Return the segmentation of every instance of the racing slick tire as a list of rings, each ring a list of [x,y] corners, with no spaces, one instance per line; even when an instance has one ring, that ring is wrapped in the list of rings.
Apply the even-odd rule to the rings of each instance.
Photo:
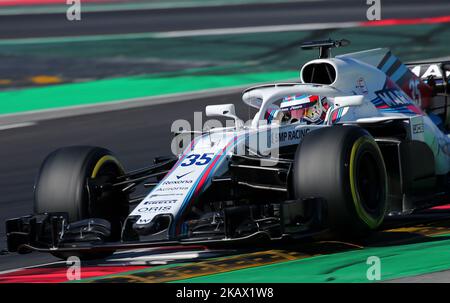
[[[115,178],[124,174],[124,170],[121,164],[109,150],[100,147],[84,146],[72,146],[58,149],[47,156],[40,168],[35,184],[34,199],[34,210],[35,214],[55,212],[66,212],[70,223],[90,218],[99,218],[108,220],[111,225],[111,240],[120,240],[121,223],[128,214],[128,196],[120,191],[110,192],[104,189],[100,195],[93,195],[89,190],[87,181],[92,180],[99,185],[105,184]],[[57,257],[65,259],[70,256],[77,256],[83,259],[95,259],[107,257],[113,252],[102,252],[64,253],[52,253]]]
[[[387,173],[381,152],[373,137],[365,130],[356,126],[334,126],[312,131],[306,135],[298,147],[295,157],[293,181],[294,195],[299,199],[314,197],[321,197],[325,203],[325,211],[323,212],[325,225],[331,231],[330,235],[340,237],[355,237],[362,236],[375,229],[382,223],[387,210]]]

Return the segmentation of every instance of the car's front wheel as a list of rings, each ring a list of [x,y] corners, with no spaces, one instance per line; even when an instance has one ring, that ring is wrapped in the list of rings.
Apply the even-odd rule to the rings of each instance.
[[[84,146],[72,146],[58,149],[47,156],[40,169],[35,186],[34,210],[37,214],[42,213],[63,212],[68,214],[69,223],[91,218],[99,218],[107,220],[111,225],[111,234],[109,240],[120,240],[121,223],[126,217],[128,213],[128,196],[120,191],[111,191],[104,189],[97,193],[90,192],[88,182],[93,182],[100,187],[125,173],[121,164],[109,150],[100,147]],[[55,253],[56,257],[65,258],[76,255],[85,259],[104,257],[110,253],[100,252],[102,253],[65,254]]]
[[[336,234],[347,236],[362,235],[377,228],[383,221],[387,206],[387,178],[386,169],[380,149],[372,136],[364,129],[354,126],[335,126],[312,131],[306,135],[298,148],[294,164],[293,187],[297,198],[319,197],[324,199],[326,207],[325,216],[326,225]]]

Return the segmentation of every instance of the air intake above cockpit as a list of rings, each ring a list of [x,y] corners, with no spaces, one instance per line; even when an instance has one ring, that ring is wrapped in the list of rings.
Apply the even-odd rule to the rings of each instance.
[[[302,70],[301,78],[304,83],[319,84],[330,85],[334,83],[336,79],[336,70],[334,66],[329,63],[323,62],[318,63],[311,63],[305,66]]]

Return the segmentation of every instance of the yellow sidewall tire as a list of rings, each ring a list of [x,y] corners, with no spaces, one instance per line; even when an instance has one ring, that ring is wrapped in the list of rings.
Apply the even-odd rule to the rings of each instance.
[[[383,221],[384,215],[377,218],[368,213],[362,204],[361,198],[359,193],[357,189],[356,170],[357,167],[356,162],[356,157],[358,152],[362,146],[366,144],[371,146],[377,150],[380,155],[381,153],[378,146],[373,139],[367,136],[363,136],[356,140],[352,147],[349,164],[349,179],[351,191],[352,198],[355,210],[360,220],[361,220],[371,229],[376,229]],[[386,171],[385,169],[384,162],[381,157],[381,162],[383,166],[383,170]],[[387,178],[385,178],[385,188],[387,189]],[[384,213],[386,213],[387,203],[385,203]],[[387,190],[384,193],[385,196],[384,199],[387,199]]]

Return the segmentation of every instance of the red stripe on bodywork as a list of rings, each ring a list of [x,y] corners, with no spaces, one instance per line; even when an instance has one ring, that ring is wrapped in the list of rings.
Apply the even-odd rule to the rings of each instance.
[[[385,109],[390,107],[387,105],[379,105],[381,106],[377,106],[377,108],[381,109]]]
[[[205,173],[200,180],[200,181],[197,186],[195,190],[194,195],[197,195],[199,191],[203,186],[209,175],[212,169],[213,169],[217,162],[220,158],[222,154],[218,154],[212,163],[210,167],[208,167]]]

